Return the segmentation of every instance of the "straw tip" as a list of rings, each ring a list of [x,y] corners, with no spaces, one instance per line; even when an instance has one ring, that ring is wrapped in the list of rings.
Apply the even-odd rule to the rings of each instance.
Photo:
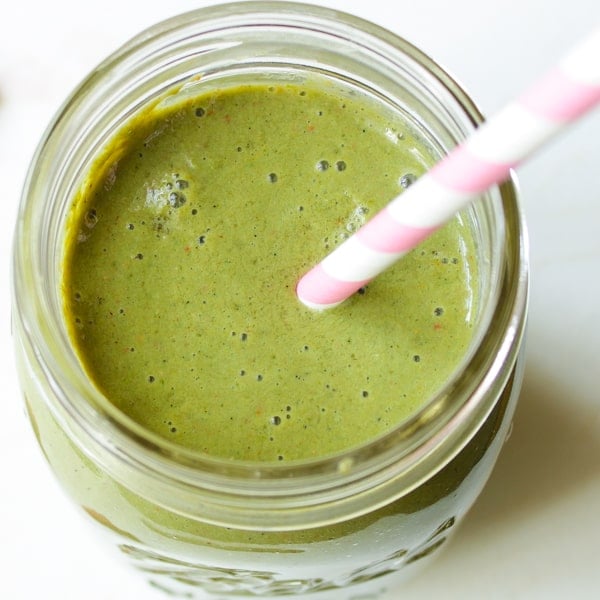
[[[323,293],[323,289],[324,275],[321,266],[317,265],[300,279],[296,287],[296,294],[300,302],[305,306],[311,309],[318,310],[323,310],[337,305],[342,301],[337,299],[327,300]]]
[[[318,310],[324,310],[337,306],[349,297],[368,281],[343,281],[336,278],[327,273],[323,268],[322,264],[319,264],[301,278],[296,287],[296,294],[301,303],[310,308]]]
[[[314,310],[321,311],[337,306],[342,303],[342,301],[326,304],[321,303],[312,301],[309,299],[302,296],[301,294],[297,293],[298,300],[306,307]]]

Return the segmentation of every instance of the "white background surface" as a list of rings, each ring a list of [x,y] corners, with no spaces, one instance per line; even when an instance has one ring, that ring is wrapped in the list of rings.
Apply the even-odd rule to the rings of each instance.
[[[525,381],[513,432],[490,481],[458,534],[426,575],[389,594],[392,599],[600,599],[600,114],[597,110],[518,171],[531,237],[532,292]],[[9,278],[10,244],[19,194],[30,157],[49,119],[67,94],[92,67],[131,36],[160,19],[209,3],[185,0],[76,2],[72,0],[3,0],[0,9],[0,172],[2,211],[0,222],[0,374],[3,422],[0,433],[0,596],[7,599],[84,600],[160,599],[159,595],[94,544],[94,535],[57,486],[38,449],[24,415],[13,362],[9,320]],[[420,46],[458,77],[488,115],[501,107],[600,20],[600,3],[596,0],[367,0],[322,2],[380,23]]]

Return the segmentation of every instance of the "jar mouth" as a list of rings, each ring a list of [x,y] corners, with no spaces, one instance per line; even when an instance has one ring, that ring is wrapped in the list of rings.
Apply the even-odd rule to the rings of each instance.
[[[354,16],[306,4],[249,1],[204,8],[164,21],[140,34],[101,64],[67,100],[41,141],[26,180],[16,229],[13,274],[14,319],[39,367],[40,372],[57,399],[52,412],[76,438],[92,438],[108,471],[123,463],[143,472],[158,474],[164,486],[175,482],[191,492],[199,488],[210,494],[227,492],[235,510],[260,497],[262,511],[267,497],[279,506],[284,497],[291,511],[301,486],[304,511],[307,503],[318,507],[358,486],[365,492],[381,496],[391,480],[402,480],[401,493],[407,493],[432,473],[423,464],[443,466],[460,450],[493,408],[494,390],[504,387],[516,360],[525,321],[528,281],[527,242],[514,179],[492,189],[476,207],[468,209],[472,218],[483,219],[492,231],[490,292],[470,350],[444,388],[409,419],[373,441],[324,458],[276,463],[259,463],[217,458],[189,450],[146,430],[115,408],[88,380],[71,346],[63,319],[60,286],[61,233],[80,171],[114,130],[117,108],[123,121],[138,107],[158,98],[156,76],[148,76],[148,65],[167,74],[161,81],[162,90],[181,87],[200,71],[203,80],[219,82],[219,72],[244,69],[243,57],[251,46],[254,55],[247,65],[283,70],[290,64],[285,52],[286,37],[307,48],[312,37],[321,45],[299,65],[304,69],[323,68],[343,46],[350,57],[335,76],[367,81],[374,70],[378,73],[372,92],[383,95],[391,84],[399,99],[426,94],[420,114],[411,114],[419,122],[444,119],[444,139],[437,141],[442,154],[484,120],[480,112],[458,83],[428,56],[395,34]],[[49,200],[56,204],[56,218],[48,225],[46,216]],[[43,290],[38,294],[26,293],[33,288]],[[276,42],[268,32],[277,31]]]

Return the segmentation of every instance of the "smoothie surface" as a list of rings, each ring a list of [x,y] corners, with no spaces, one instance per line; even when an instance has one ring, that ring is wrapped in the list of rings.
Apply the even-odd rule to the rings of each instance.
[[[63,267],[63,290],[66,319],[76,351],[89,377],[116,407],[150,430],[178,444],[219,457],[275,462],[324,456],[361,444],[383,433],[412,414],[445,382],[468,348],[477,298],[477,274],[471,229],[458,218],[346,302],[332,310],[317,312],[302,306],[294,294],[297,279],[428,168],[435,158],[395,113],[368,100],[327,85],[307,83],[266,84],[256,83],[209,91],[198,96],[163,102],[131,119],[103,150],[77,193],[68,222]]]

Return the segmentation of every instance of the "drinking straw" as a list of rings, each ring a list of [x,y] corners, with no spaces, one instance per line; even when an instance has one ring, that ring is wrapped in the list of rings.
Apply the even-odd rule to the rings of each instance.
[[[456,147],[430,170],[411,185],[299,280],[296,291],[300,301],[310,308],[325,309],[338,305],[420,243],[491,186],[507,179],[511,169],[523,161],[558,132],[582,116],[600,102],[600,28],[598,28],[520,96],[483,124],[465,141]]]

